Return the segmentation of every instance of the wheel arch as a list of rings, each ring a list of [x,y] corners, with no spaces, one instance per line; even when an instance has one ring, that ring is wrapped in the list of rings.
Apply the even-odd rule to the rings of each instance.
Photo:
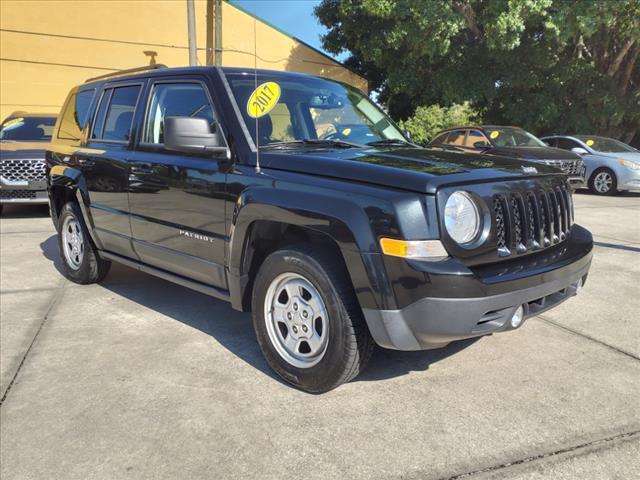
[[[58,229],[58,220],[60,212],[65,203],[70,201],[74,201],[79,205],[84,220],[92,240],[98,248],[101,248],[101,244],[94,233],[94,223],[90,211],[90,205],[89,194],[86,180],[81,171],[73,168],[59,165],[54,165],[49,172],[48,192],[50,203],[51,216],[55,227]]]
[[[380,254],[376,250],[376,241],[365,211],[355,203],[343,197],[324,195],[316,193],[291,192],[266,188],[257,188],[245,192],[239,197],[235,206],[227,252],[231,298],[234,308],[245,311],[249,309],[253,279],[257,270],[268,254],[285,246],[297,243],[313,243],[322,248],[332,249],[341,259],[350,278],[361,307],[374,308],[388,304],[392,296]]]

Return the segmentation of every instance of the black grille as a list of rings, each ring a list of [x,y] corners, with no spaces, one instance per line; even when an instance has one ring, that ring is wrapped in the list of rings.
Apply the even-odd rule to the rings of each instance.
[[[17,199],[36,199],[37,192],[33,190],[6,190],[2,189],[4,190],[0,190],[0,199],[6,200]]]
[[[553,189],[537,192],[526,192],[495,196],[493,200],[493,209],[497,251],[499,256],[503,257],[518,253],[522,253],[547,247],[565,240],[573,223],[573,207],[571,193],[564,187],[557,187]]]
[[[13,159],[11,160],[3,160],[0,164],[0,175],[6,179],[12,181],[40,181],[46,179],[45,163],[41,160],[33,159]]]

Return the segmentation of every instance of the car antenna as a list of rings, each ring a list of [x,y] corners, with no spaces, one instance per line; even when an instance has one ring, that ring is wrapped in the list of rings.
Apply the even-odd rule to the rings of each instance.
[[[258,89],[257,77],[257,35],[256,18],[255,15],[253,19],[254,35],[254,92]],[[256,174],[261,172],[259,156],[260,155],[259,132],[259,125],[258,118],[259,117],[255,116],[255,133],[256,155]]]

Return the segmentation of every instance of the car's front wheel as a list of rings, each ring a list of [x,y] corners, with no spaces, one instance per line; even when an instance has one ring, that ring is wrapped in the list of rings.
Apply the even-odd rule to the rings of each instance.
[[[58,222],[58,233],[59,249],[62,257],[66,277],[76,283],[87,284],[99,282],[107,275],[110,267],[110,262],[102,259],[90,238],[79,207],[75,202],[68,202],[62,207]]]
[[[589,187],[592,192],[598,195],[615,195],[617,192],[617,178],[614,172],[608,168],[598,168],[591,176],[589,183]]]
[[[263,262],[255,280],[252,303],[254,329],[261,349],[269,365],[286,381],[307,392],[318,393],[326,392],[352,379],[363,369],[371,354],[374,345],[343,264],[334,257],[307,246],[298,246],[274,252]]]

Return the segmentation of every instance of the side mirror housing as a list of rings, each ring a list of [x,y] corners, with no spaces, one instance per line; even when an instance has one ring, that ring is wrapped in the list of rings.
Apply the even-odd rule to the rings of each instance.
[[[486,142],[482,141],[477,141],[475,142],[474,142],[473,146],[478,149],[489,148],[489,146]]]
[[[573,147],[571,150],[572,152],[581,156],[585,155],[589,153],[588,151],[581,147]]]
[[[226,152],[227,148],[221,141],[217,132],[212,132],[208,121],[204,118],[182,117],[166,117],[164,120],[164,145],[167,150],[190,153],[222,152]]]
[[[403,130],[402,132],[404,136],[405,136],[407,140],[411,140],[411,133],[407,130]]]

